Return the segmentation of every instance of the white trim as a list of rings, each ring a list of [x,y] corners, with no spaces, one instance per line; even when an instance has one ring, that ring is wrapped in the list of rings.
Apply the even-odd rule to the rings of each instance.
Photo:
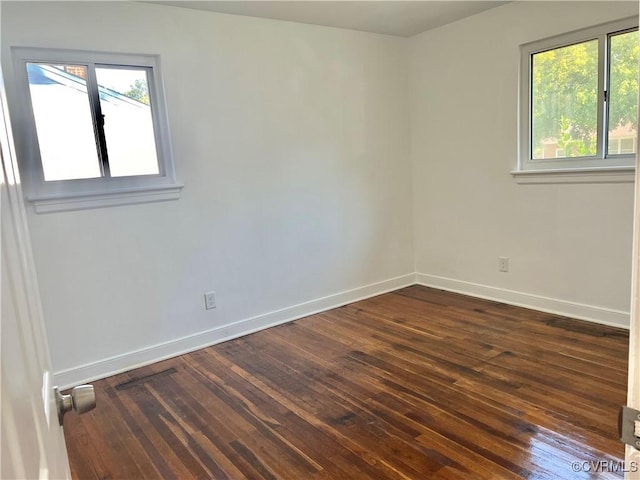
[[[55,372],[55,383],[63,389],[110,376],[184,354],[301,318],[416,284],[494,301],[625,329],[629,329],[629,312],[621,311],[556,299],[453,279],[420,273],[412,273],[324,297],[249,318],[170,341],[143,348],[76,367]]]
[[[630,306],[631,310],[629,342],[628,377],[627,390],[627,406],[636,409],[640,409],[640,282],[640,171],[636,171],[633,225],[632,266],[631,289],[631,299]],[[625,465],[638,465],[640,461],[640,450],[630,445],[625,445]],[[625,480],[633,479],[631,472],[625,472]],[[640,121],[640,110],[637,117]]]
[[[58,420],[53,399],[51,379],[51,360],[25,208],[21,181],[9,118],[3,73],[0,67],[0,154],[1,242],[2,286],[0,294],[2,298],[2,330],[3,342],[18,342],[13,347],[2,352],[3,365],[0,386],[2,393],[2,409],[0,417],[3,427],[2,443],[8,454],[3,457],[3,470],[13,471],[16,477],[35,476],[36,460],[40,466],[40,478],[72,479],[63,432]],[[25,402],[25,408],[13,408]],[[19,386],[16,390],[16,379]]]
[[[622,311],[546,297],[538,295],[521,292],[438,276],[419,273],[416,273],[416,284],[463,294],[545,312],[593,322],[614,327],[629,329],[630,312]]]
[[[169,129],[169,123],[159,55],[118,53],[42,48],[19,47],[13,46],[11,50],[13,58],[13,86],[16,100],[12,106],[16,136],[16,147],[20,156],[24,187],[30,201],[37,202],[34,206],[38,213],[106,207],[117,205],[141,203],[178,199],[181,187],[177,182]],[[94,69],[101,66],[120,67],[126,66],[146,68],[159,174],[112,177],[114,176],[92,178],[45,181],[42,168],[26,64],[39,62],[52,63],[73,63],[87,66],[90,78]],[[88,95],[98,93],[87,86]]]
[[[596,168],[612,164],[616,167],[633,167],[635,163],[635,155],[618,155],[608,156],[605,151],[604,130],[606,120],[604,94],[606,72],[608,68],[605,64],[608,37],[614,33],[638,29],[638,15],[582,29],[520,45],[519,93],[518,110],[518,157],[516,169],[519,173],[530,170],[547,171],[561,169],[571,169],[575,166],[582,168]],[[595,156],[568,158],[533,159],[531,149],[531,124],[532,106],[531,101],[532,89],[531,80],[532,56],[538,53],[594,40],[598,40],[597,137],[597,147]],[[543,182],[536,183],[584,183],[582,182]]]
[[[45,213],[87,209],[163,201],[179,199],[183,185],[177,183],[176,185],[153,187],[106,192],[83,194],[76,194],[55,196],[55,195],[35,197],[28,197],[28,200],[33,203],[36,213]]]
[[[62,389],[109,376],[190,352],[301,318],[415,284],[415,275],[412,273],[299,304],[218,327],[181,338],[133,351],[55,373],[55,381]]]
[[[549,184],[572,183],[633,183],[635,180],[635,168],[631,167],[624,167],[622,168],[601,168],[581,169],[583,168],[569,169],[533,170],[520,170],[512,171],[511,174],[515,179],[518,184]]]

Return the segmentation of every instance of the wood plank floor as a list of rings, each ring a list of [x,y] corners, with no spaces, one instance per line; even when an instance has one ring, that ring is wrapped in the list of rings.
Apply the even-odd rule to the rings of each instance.
[[[600,466],[622,461],[624,449],[616,434],[617,410],[626,400],[628,336],[626,331],[417,286],[412,286],[93,383],[99,400],[97,409],[81,417],[70,413],[65,419],[65,432],[74,479],[196,478],[205,479],[415,479],[622,478],[622,472],[594,472]]]

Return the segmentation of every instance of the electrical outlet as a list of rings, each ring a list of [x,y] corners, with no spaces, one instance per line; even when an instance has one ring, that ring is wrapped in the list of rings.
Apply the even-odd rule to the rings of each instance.
[[[205,307],[207,310],[216,308],[216,305],[215,292],[208,292],[204,294],[205,302]]]
[[[499,271],[502,272],[508,272],[509,270],[509,258],[507,257],[499,257]]]

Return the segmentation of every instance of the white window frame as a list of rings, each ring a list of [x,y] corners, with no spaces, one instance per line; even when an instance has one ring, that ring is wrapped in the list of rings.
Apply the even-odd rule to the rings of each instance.
[[[12,47],[16,99],[14,119],[14,133],[21,170],[21,174],[28,200],[34,203],[36,212],[42,213],[168,200],[179,198],[182,185],[177,183],[173,159],[160,65],[160,60],[158,55],[129,54],[42,48]],[[27,63],[69,64],[91,66],[107,66],[144,68],[147,72],[149,94],[156,146],[159,174],[134,176],[45,181],[40,155],[27,71]]]
[[[605,92],[608,82],[606,65],[608,61],[609,36],[638,28],[638,15],[628,18],[591,27],[521,45],[520,86],[518,157],[517,168],[512,173],[522,183],[550,183],[571,181],[572,175],[576,182],[621,182],[632,181],[636,163],[636,155],[630,154],[607,155],[605,142],[607,125],[605,99]],[[598,40],[598,73],[597,152],[595,156],[584,157],[539,159],[532,159],[531,132],[532,59],[534,54],[584,42],[590,40]]]

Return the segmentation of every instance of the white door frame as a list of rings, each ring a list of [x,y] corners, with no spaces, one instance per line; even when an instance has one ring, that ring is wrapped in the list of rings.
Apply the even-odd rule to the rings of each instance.
[[[639,280],[640,266],[640,169],[636,167],[635,182],[634,216],[633,237],[632,270],[631,297],[628,370],[628,389],[627,406],[640,411],[640,330],[639,326],[640,310],[640,284]],[[640,472],[635,472],[636,466],[640,469],[640,451],[632,446],[627,445],[625,455],[625,479],[640,479]]]
[[[52,381],[53,376],[50,356],[27,223],[25,208],[12,137],[2,72],[0,68],[0,215],[1,233],[0,238],[1,302],[0,335],[2,346],[0,350],[1,360],[0,388],[1,392],[0,411],[1,438],[0,478],[14,478],[67,479],[71,478],[63,430],[59,423]]]
[[[627,406],[640,411],[640,169],[638,165],[638,154],[636,154],[634,209],[633,241],[632,260],[631,302],[630,311],[629,352],[628,369],[628,385]],[[640,479],[640,451],[634,447],[627,445],[625,452],[625,476],[626,480]],[[640,126],[640,104],[638,117]],[[640,144],[636,139],[636,147]]]

